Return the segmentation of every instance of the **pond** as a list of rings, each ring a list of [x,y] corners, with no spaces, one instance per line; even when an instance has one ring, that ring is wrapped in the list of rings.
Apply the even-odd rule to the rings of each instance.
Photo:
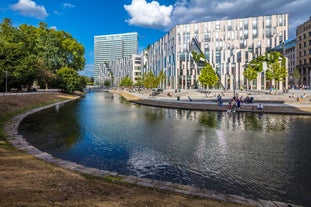
[[[225,193],[240,195],[248,198],[257,199],[275,200],[303,205],[311,204],[311,117],[305,116],[275,115],[247,113],[236,113],[191,111],[142,106],[128,102],[118,95],[104,92],[100,93],[90,93],[80,100],[41,111],[24,118],[18,130],[32,145],[61,159],[73,161],[86,166],[113,171],[126,175],[130,175],[190,185]]]

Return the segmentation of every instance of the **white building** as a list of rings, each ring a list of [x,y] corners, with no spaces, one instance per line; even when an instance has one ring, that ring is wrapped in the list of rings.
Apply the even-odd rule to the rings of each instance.
[[[235,19],[216,21],[177,25],[159,40],[151,45],[142,53],[146,55],[147,60],[144,70],[149,70],[153,71],[155,75],[159,75],[160,71],[163,70],[166,77],[164,88],[178,88],[187,89],[199,87],[198,78],[199,72],[190,55],[192,50],[200,51],[205,55],[207,60],[216,71],[220,79],[219,88],[238,89],[247,87],[247,81],[243,75],[244,70],[248,62],[254,58],[270,50],[288,38],[288,14],[276,14],[278,15],[263,16]],[[265,77],[265,71],[263,71],[253,83],[252,89],[264,89],[268,88],[272,85]]]
[[[113,84],[114,86],[118,86],[123,78],[127,76],[133,81],[133,84],[136,84],[138,79],[141,78],[142,74],[142,68],[141,55],[132,54],[134,55],[127,56],[116,60],[111,62],[110,68],[112,72],[113,76]]]

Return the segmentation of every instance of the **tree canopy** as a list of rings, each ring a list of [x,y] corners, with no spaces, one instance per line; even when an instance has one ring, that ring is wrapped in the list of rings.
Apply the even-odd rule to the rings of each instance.
[[[59,83],[57,80],[58,71],[63,68],[69,68],[75,71],[83,70],[85,65],[84,50],[84,46],[82,45],[68,33],[64,31],[57,31],[53,29],[49,29],[45,23],[41,22],[38,27],[22,24],[17,28],[12,26],[12,21],[6,17],[0,25],[0,90],[3,90],[4,74],[8,73],[7,78],[9,87],[20,88],[24,86],[30,87],[34,81],[37,81],[41,86],[46,87],[50,84],[54,85]]]

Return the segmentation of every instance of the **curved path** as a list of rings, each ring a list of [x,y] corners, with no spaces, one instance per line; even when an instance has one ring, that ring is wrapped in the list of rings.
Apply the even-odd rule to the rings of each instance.
[[[171,191],[183,194],[215,199],[221,201],[242,204],[249,206],[272,207],[279,207],[298,206],[292,204],[276,201],[260,200],[262,199],[254,200],[245,198],[241,196],[224,194],[204,189],[201,189],[190,186],[177,184],[169,182],[154,180],[132,176],[127,176],[121,175],[117,173],[83,166],[79,164],[72,162],[56,158],[49,154],[41,151],[28,143],[23,136],[18,133],[18,127],[21,121],[27,116],[38,111],[61,104],[71,101],[72,100],[69,100],[53,104],[46,106],[34,109],[27,112],[19,115],[15,117],[5,125],[5,132],[7,135],[8,141],[17,148],[23,150],[32,155],[38,158],[54,164],[64,168],[82,173],[88,174],[100,177],[112,176],[120,178],[121,182],[124,182],[141,186],[150,188],[154,188]]]

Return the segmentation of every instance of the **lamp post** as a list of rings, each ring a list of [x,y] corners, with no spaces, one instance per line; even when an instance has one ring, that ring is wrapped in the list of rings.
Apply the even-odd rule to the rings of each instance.
[[[6,69],[6,94],[8,91],[8,80],[7,82],[8,76],[8,71]]]

